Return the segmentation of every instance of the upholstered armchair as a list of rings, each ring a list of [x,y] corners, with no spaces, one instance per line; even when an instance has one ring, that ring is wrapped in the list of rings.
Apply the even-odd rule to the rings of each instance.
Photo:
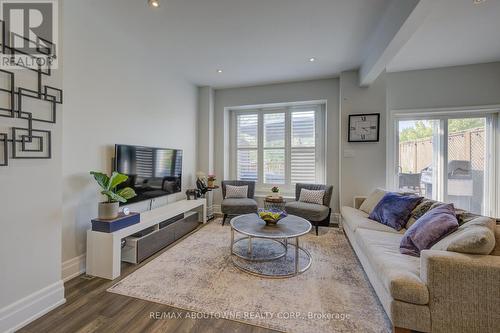
[[[255,189],[255,181],[222,181],[222,191],[223,199],[221,205],[221,210],[224,215],[222,225],[224,225],[226,218],[231,215],[240,215],[253,213],[257,213],[257,203],[254,199]],[[245,198],[226,198],[226,189],[227,185],[238,186],[248,186],[247,197]]]
[[[329,207],[333,191],[333,186],[325,185],[311,184],[297,183],[296,186],[295,197],[296,201],[286,203],[285,208],[286,212],[293,215],[299,216],[308,220],[315,226],[316,231],[316,235],[318,235],[318,226],[328,226],[330,222],[331,208]],[[300,195],[302,189],[313,190],[321,190],[325,191],[322,205],[318,204],[303,202],[299,201]]]

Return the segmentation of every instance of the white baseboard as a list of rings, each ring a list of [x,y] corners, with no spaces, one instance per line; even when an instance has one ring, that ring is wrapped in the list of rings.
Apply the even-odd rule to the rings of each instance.
[[[86,268],[86,254],[83,254],[79,256],[66,261],[62,263],[62,278],[64,282],[66,282],[79,275],[85,272]]]
[[[0,310],[0,332],[14,332],[57,307],[65,303],[63,281],[60,280],[55,283],[44,288],[24,298],[1,309]]]

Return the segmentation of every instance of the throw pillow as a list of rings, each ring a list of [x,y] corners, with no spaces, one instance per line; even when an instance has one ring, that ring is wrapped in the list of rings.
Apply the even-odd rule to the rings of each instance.
[[[242,186],[240,186],[226,185],[226,198],[247,198],[248,190],[248,185]]]
[[[433,250],[451,251],[461,253],[489,255],[495,247],[495,231],[496,221],[486,217],[479,217],[460,226],[456,231],[442,239],[430,248]]]
[[[299,200],[301,202],[323,205],[323,199],[325,194],[325,190],[315,190],[301,189]]]
[[[458,223],[453,204],[443,204],[430,210],[415,222],[404,234],[400,244],[400,252],[406,254],[419,257],[422,250],[430,249],[435,244],[444,237],[458,229]]]
[[[411,213],[422,200],[424,198],[411,195],[402,195],[394,192],[390,192],[386,193],[370,214],[369,218],[400,231],[406,225]]]
[[[407,229],[411,227],[416,221],[428,211],[438,205],[439,205],[443,204],[438,202],[437,201],[425,198],[424,198],[420,204],[411,212],[410,217],[405,227]]]
[[[388,191],[381,189],[377,188],[365,199],[359,208],[359,210],[360,210],[368,214],[370,214],[383,197]]]

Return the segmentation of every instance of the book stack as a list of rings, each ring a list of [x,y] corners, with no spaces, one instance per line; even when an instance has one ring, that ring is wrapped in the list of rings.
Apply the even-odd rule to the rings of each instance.
[[[120,213],[118,217],[114,219],[110,220],[94,219],[91,220],[92,224],[92,231],[102,232],[107,233],[111,233],[138,223],[140,222],[140,213],[131,213],[127,215]]]

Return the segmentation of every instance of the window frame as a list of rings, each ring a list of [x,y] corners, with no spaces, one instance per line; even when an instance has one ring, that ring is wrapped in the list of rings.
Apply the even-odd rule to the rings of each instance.
[[[395,189],[399,187],[398,181],[399,145],[399,121],[406,120],[439,120],[439,132],[434,143],[435,156],[438,160],[437,183],[435,200],[446,201],[447,193],[447,184],[448,164],[446,160],[448,156],[448,120],[453,119],[475,118],[486,117],[485,129],[487,130],[485,158],[487,162],[485,166],[484,189],[484,215],[495,217],[500,217],[500,185],[498,181],[500,177],[500,152],[495,148],[500,146],[500,105],[487,106],[429,109],[414,109],[390,110],[387,122],[387,134],[386,187],[390,189]]]
[[[229,172],[232,179],[238,179],[237,170],[237,166],[238,150],[255,150],[255,148],[238,148],[237,143],[237,116],[245,114],[258,114],[257,155],[257,162],[258,168],[256,186],[256,193],[261,194],[270,192],[270,188],[275,185],[280,187],[280,193],[283,195],[294,195],[295,191],[295,184],[291,184],[291,152],[292,148],[291,143],[291,120],[293,112],[308,111],[315,111],[315,151],[316,183],[324,183],[326,179],[326,106],[322,103],[313,103],[309,104],[299,103],[289,103],[291,104],[273,105],[263,105],[258,107],[239,109],[241,108],[230,109],[230,147]],[[264,150],[284,149],[280,147],[264,148],[264,114],[285,113],[285,184],[264,183]]]

